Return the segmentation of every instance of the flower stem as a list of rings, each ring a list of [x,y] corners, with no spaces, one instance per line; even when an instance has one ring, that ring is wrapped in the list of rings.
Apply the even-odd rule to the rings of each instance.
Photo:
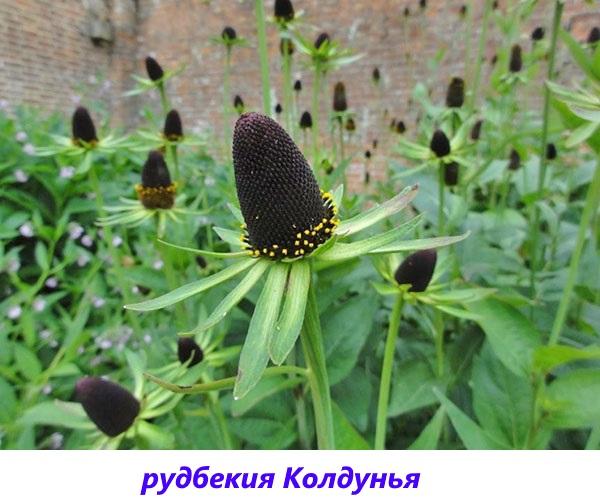
[[[381,450],[385,449],[386,426],[388,410],[390,388],[396,341],[398,336],[402,310],[403,306],[403,298],[400,293],[396,299],[391,312],[385,346],[380,382],[379,396],[377,410],[375,437],[375,450]]]
[[[288,52],[288,44],[292,43],[289,39],[284,38],[282,39],[284,46],[284,53],[282,56],[282,67],[283,89],[283,110],[286,128],[288,132],[295,140],[295,128],[293,125],[293,99],[292,92],[293,94],[292,71],[292,56]]]
[[[491,9],[492,0],[485,0],[483,16],[481,23],[481,27],[477,51],[474,74],[472,79],[473,83],[471,92],[469,96],[468,108],[472,110],[476,105],[481,75],[482,60],[487,40],[489,20]]]
[[[169,104],[168,99],[166,93],[165,87],[163,82],[158,83],[158,88],[160,95],[162,108],[163,110],[163,117],[164,115],[165,117],[169,110]]]
[[[544,94],[543,121],[542,128],[540,149],[540,170],[539,174],[537,195],[536,199],[541,201],[544,187],[547,167],[546,151],[548,138],[550,103],[550,90],[545,85]],[[530,287],[532,295],[535,295],[536,274],[538,265],[538,253],[537,249],[538,245],[540,219],[540,211],[534,202],[532,213],[533,220],[531,224],[532,228],[531,253]],[[547,76],[548,80],[552,79],[554,75],[555,60],[558,32],[560,28],[560,22],[564,5],[562,0],[555,0],[551,39],[548,60]]]
[[[548,345],[555,345],[558,341],[565,322],[572,294],[576,281],[579,268],[579,264],[585,241],[586,233],[596,210],[600,202],[600,158],[597,163],[593,179],[586,196],[586,200],[579,226],[575,248],[572,254],[567,279],[555,318],[549,339]]]
[[[444,202],[445,204],[444,196],[445,192],[444,173],[444,167],[441,162],[438,167],[438,230],[439,234],[443,234],[444,224]]]
[[[269,67],[268,53],[266,35],[266,27],[264,3],[263,0],[255,0],[255,11],[257,26],[258,47],[260,63],[263,101],[263,108],[264,114],[271,116],[272,111],[271,107],[270,90]]]
[[[231,98],[230,87],[231,55],[231,48],[228,44],[226,48],[226,53],[223,82],[223,108],[224,142],[224,151],[227,156],[229,150],[229,146],[231,138],[230,121]]]
[[[313,163],[313,169],[317,169],[318,155],[319,120],[319,99],[321,84],[321,71],[319,66],[317,65],[314,71],[314,77],[312,93],[312,135]]]
[[[318,447],[320,449],[335,449],[331,401],[320,322],[314,287],[312,281],[309,290],[304,323],[301,334],[301,339],[305,360],[308,370],[308,379],[312,398]]]

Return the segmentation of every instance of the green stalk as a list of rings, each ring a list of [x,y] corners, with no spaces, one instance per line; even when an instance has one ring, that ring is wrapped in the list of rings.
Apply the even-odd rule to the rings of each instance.
[[[390,317],[388,330],[385,345],[381,375],[377,411],[375,437],[375,450],[385,450],[386,426],[388,411],[390,389],[396,341],[399,333],[399,329],[403,304],[403,296],[399,293],[395,300]]]
[[[266,25],[264,4],[263,0],[255,0],[255,11],[257,26],[258,47],[260,63],[263,101],[263,111],[267,116],[271,116],[272,110],[271,106],[270,89],[269,66],[268,53],[266,35]]]
[[[294,391],[293,393],[296,411],[296,416],[299,440],[302,449],[310,449],[310,438],[308,430],[306,406],[303,391],[299,393]],[[288,356],[287,365],[295,365],[297,357],[296,352],[299,346],[296,344]],[[297,377],[297,375],[290,374],[289,378]]]
[[[469,95],[468,108],[473,110],[477,101],[477,94],[478,94],[481,77],[481,71],[483,55],[487,41],[488,32],[489,18],[491,11],[491,6],[492,0],[485,0],[484,9],[479,39],[473,78],[473,84],[471,94]]]
[[[445,217],[444,212],[444,202],[445,204],[444,196],[445,192],[444,175],[444,165],[440,162],[438,169],[438,226],[438,230],[439,234],[443,234],[444,222]]]
[[[307,377],[309,382],[314,412],[318,449],[335,449],[331,401],[325,359],[319,315],[314,286],[311,281],[309,290],[304,323],[301,333],[301,340],[308,372]]]
[[[230,110],[232,105],[231,101],[230,82],[231,60],[231,46],[226,46],[226,55],[224,71],[223,86],[223,114],[224,136],[224,151],[227,156],[229,152],[229,145],[231,140],[230,119]]]
[[[340,116],[338,123],[339,129],[340,149],[340,161],[341,163],[344,159],[345,154],[344,149],[344,145],[343,122],[341,117]]]
[[[283,106],[284,120],[287,131],[294,137],[295,135],[295,131],[293,125],[293,107],[292,102],[293,98],[292,95],[293,91],[292,72],[292,59],[291,55],[287,53],[290,40],[286,38],[283,39],[284,49],[284,53],[282,56],[282,68],[283,90]]]
[[[575,248],[571,257],[567,281],[565,285],[549,338],[548,345],[555,345],[558,341],[565,322],[572,294],[578,274],[580,260],[584,245],[587,231],[600,202],[600,160],[599,158],[595,171],[593,179],[586,196],[586,200],[579,226]]]
[[[537,195],[536,199],[540,201],[544,189],[547,166],[546,152],[549,126],[550,92],[547,86],[545,86],[544,93],[543,121],[540,148],[540,170],[539,174]],[[533,296],[535,292],[536,273],[538,265],[538,246],[540,218],[540,212],[534,202],[532,211],[533,213],[531,248],[531,259],[530,288]],[[550,81],[554,74],[555,60],[558,32],[560,28],[560,22],[564,5],[562,0],[555,0],[551,39],[549,54],[547,77]]]
[[[109,253],[113,262],[113,268],[117,282],[118,287],[120,288],[123,299],[128,303],[132,302],[131,296],[124,277],[120,259],[118,249],[114,247],[112,243],[113,239],[112,228],[106,225],[103,229]],[[99,181],[98,177],[93,164],[89,171],[89,179],[96,196],[96,200],[97,212],[100,217],[104,217],[106,214],[104,210],[104,203]],[[141,326],[136,315],[128,311],[129,318],[135,331],[139,333],[142,331]]]
[[[312,94],[312,138],[313,160],[313,169],[317,169],[318,155],[319,122],[319,111],[320,109],[319,100],[321,85],[321,79],[322,75],[318,62],[315,67]]]
[[[162,108],[163,110],[163,116],[166,116],[170,108],[169,107],[169,102],[166,93],[164,82],[161,81],[158,85],[158,89],[160,94]]]

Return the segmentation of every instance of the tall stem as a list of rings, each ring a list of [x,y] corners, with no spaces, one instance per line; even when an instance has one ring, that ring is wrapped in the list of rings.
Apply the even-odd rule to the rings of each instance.
[[[325,358],[320,321],[314,286],[311,282],[309,291],[304,323],[301,334],[301,340],[308,371],[307,377],[309,382],[315,418],[315,425],[317,436],[318,449],[335,449],[331,401],[328,378],[326,369]]]
[[[396,341],[398,336],[403,304],[403,299],[400,293],[396,299],[392,309],[386,340],[380,381],[379,396],[377,410],[375,437],[375,450],[381,450],[385,449],[386,426],[388,410],[390,388]]]
[[[339,128],[340,150],[340,157],[339,159],[341,163],[344,159],[345,154],[344,147],[344,126],[342,118],[340,116],[338,123]]]
[[[257,26],[258,46],[261,72],[261,76],[263,100],[263,113],[271,117],[272,110],[271,106],[270,89],[269,64],[266,34],[266,27],[264,3],[263,0],[255,0],[255,11]]]
[[[158,83],[158,89],[160,94],[162,110],[163,110],[163,117],[164,115],[165,117],[169,110],[169,104],[168,99],[166,93],[165,87],[163,82]]]
[[[313,169],[317,169],[318,155],[319,120],[319,110],[320,112],[319,100],[321,84],[321,70],[317,63],[314,71],[314,75],[312,99],[312,137],[313,159]]]
[[[600,202],[600,158],[597,163],[593,179],[588,191],[585,204],[581,218],[574,250],[571,259],[567,279],[555,318],[549,339],[548,345],[555,345],[558,341],[565,322],[573,290],[575,285],[579,268],[579,264],[585,241],[586,233]],[[594,240],[593,245],[597,244]]]
[[[438,226],[438,230],[439,234],[443,234],[445,214],[444,213],[444,202],[445,204],[444,196],[445,192],[444,173],[444,165],[440,162],[438,169]]]
[[[288,38],[283,38],[282,40],[284,53],[282,57],[283,96],[283,110],[286,129],[290,135],[295,136],[295,132],[293,124],[293,105],[292,103],[293,99],[292,94],[293,90],[292,73],[292,57],[288,52],[288,46],[291,42]]]
[[[229,145],[231,140],[230,119],[230,110],[232,105],[231,101],[230,82],[231,60],[231,46],[226,46],[226,55],[224,71],[223,86],[223,114],[224,136],[224,150],[226,156],[229,152]]]
[[[485,0],[483,16],[478,44],[477,53],[473,78],[473,85],[468,104],[468,108],[472,110],[476,105],[481,76],[482,59],[487,40],[489,20],[491,9],[492,0]]]
[[[549,89],[545,85],[544,94],[543,121],[540,148],[540,169],[538,183],[537,200],[541,200],[544,187],[547,167],[546,151],[549,125],[550,93]],[[540,212],[535,202],[532,206],[533,217],[532,227],[531,252],[530,288],[532,295],[535,295],[535,289],[536,275],[538,264],[538,250],[537,252],[539,234]],[[558,32],[560,28],[560,21],[563,9],[563,0],[555,0],[553,21],[548,63],[547,77],[549,81],[554,75],[555,60]]]

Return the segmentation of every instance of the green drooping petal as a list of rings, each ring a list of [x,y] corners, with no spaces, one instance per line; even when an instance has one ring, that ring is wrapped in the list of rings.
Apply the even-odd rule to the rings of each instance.
[[[237,258],[241,257],[248,256],[248,251],[232,252],[217,252],[209,251],[188,247],[178,245],[165,241],[161,239],[156,240],[161,244],[166,246],[180,250],[186,252],[204,256],[223,259],[228,258]]]
[[[450,245],[461,241],[465,239],[470,235],[470,231],[468,231],[462,235],[454,236],[438,237],[404,241],[385,245],[370,251],[368,253],[372,254],[391,253],[406,251],[412,251],[437,248]]]
[[[420,221],[421,217],[417,216],[409,221],[391,230],[357,242],[346,244],[338,242],[331,248],[318,256],[318,260],[325,261],[341,261],[361,256],[368,253],[391,244],[397,240],[404,234],[415,227]]]
[[[270,356],[273,363],[279,365],[283,363],[292,349],[299,335],[303,322],[311,276],[310,265],[304,260],[300,260],[291,266],[285,300],[275,333],[271,339],[270,348]]]
[[[335,233],[340,236],[347,236],[358,232],[369,227],[378,222],[397,213],[406,207],[416,196],[418,189],[417,184],[406,188],[399,194],[383,203],[369,210],[346,221],[342,221]]]
[[[269,358],[269,346],[271,338],[274,333],[289,269],[289,264],[272,264],[264,287],[259,297],[250,323],[245,341],[241,351],[237,377],[233,394],[235,399],[241,398],[258,383],[267,365]]]
[[[257,263],[257,259],[246,258],[231,265],[219,272],[206,278],[187,284],[159,297],[146,301],[134,304],[125,305],[126,309],[138,311],[150,311],[160,309],[172,305],[198,293],[205,291],[233,277]]]
[[[222,240],[232,246],[241,248],[246,245],[240,240],[241,232],[238,232],[231,230],[214,226],[213,229]]]
[[[269,265],[269,262],[261,258],[258,263],[252,268],[240,282],[221,302],[213,311],[207,319],[188,334],[193,335],[205,331],[220,322],[227,314],[231,309],[241,301],[263,275]]]

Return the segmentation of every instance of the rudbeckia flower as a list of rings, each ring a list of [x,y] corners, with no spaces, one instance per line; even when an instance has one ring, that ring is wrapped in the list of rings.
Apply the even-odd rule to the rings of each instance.
[[[266,280],[258,299],[240,356],[238,372],[234,389],[234,398],[241,398],[258,383],[270,359],[277,365],[282,364],[294,346],[304,322],[306,310],[310,309],[314,262],[331,265],[370,254],[394,253],[406,249],[432,248],[458,242],[467,235],[402,242],[401,237],[414,227],[420,218],[415,218],[385,232],[357,241],[347,241],[353,236],[404,209],[417,194],[417,187],[409,187],[393,198],[350,219],[340,219],[338,208],[342,193],[340,188],[334,193],[322,192],[307,161],[285,130],[271,118],[257,113],[245,113],[238,119],[233,136],[233,159],[236,187],[240,208],[232,211],[243,221],[241,235],[232,230],[214,228],[221,237],[239,251],[220,253],[173,246],[209,257],[233,259],[233,264],[211,276],[183,286],[162,296],[143,302],[126,306],[129,310],[150,311],[166,307],[212,288],[241,274],[246,273],[238,284],[197,328],[183,335],[191,336],[206,331],[221,321],[265,275]]]

